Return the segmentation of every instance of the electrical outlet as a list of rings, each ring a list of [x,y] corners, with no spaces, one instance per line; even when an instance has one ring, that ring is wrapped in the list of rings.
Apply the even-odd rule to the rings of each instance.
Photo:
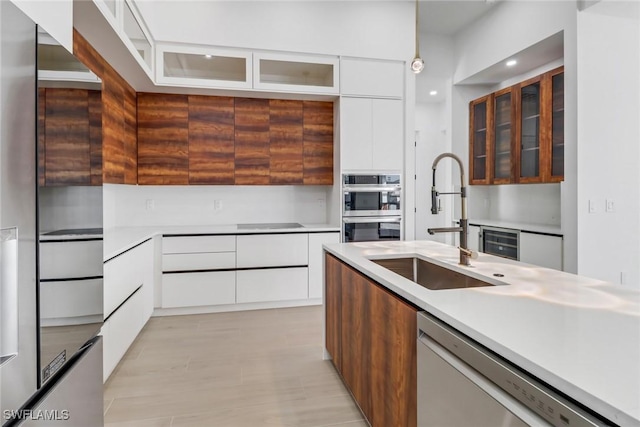
[[[146,210],[149,211],[153,211],[155,208],[155,201],[152,199],[147,199],[145,203]]]
[[[625,271],[621,271],[620,274],[620,284],[627,284],[627,272]]]
[[[591,213],[596,213],[597,209],[596,208],[596,204],[594,200],[589,200],[588,203],[588,212]]]
[[[222,200],[214,200],[213,205],[214,211],[218,211],[222,210]]]

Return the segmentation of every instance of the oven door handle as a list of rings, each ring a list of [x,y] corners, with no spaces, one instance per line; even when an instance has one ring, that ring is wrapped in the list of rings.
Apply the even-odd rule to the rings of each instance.
[[[396,223],[401,222],[401,217],[397,216],[392,217],[345,217],[342,219],[343,223]]]
[[[401,187],[399,185],[385,186],[379,186],[377,185],[373,186],[369,186],[364,185],[360,186],[347,186],[343,187],[343,193],[358,192],[395,192],[399,193],[401,191]]]

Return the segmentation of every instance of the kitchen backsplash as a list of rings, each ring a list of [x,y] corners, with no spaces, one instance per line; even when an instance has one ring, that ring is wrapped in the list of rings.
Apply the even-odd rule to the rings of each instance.
[[[469,194],[469,217],[473,219],[488,219],[512,222],[553,225],[561,226],[561,184],[529,184],[525,185],[504,185],[482,186],[471,186]]]
[[[136,186],[108,184],[103,186],[104,192],[104,228],[128,226],[163,225],[205,225],[272,222],[327,223],[327,193],[331,187],[319,186],[155,186]]]

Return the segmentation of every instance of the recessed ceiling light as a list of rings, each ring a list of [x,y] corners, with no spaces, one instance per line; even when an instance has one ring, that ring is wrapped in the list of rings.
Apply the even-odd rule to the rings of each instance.
[[[207,54],[205,55],[204,55],[206,59],[208,59],[212,58],[212,55],[208,54]]]
[[[517,63],[518,62],[514,59],[513,59],[511,60],[510,60],[506,62],[506,66],[511,67],[516,65]]]
[[[439,93],[435,90],[433,90],[428,93],[432,96],[438,95],[436,94]]]

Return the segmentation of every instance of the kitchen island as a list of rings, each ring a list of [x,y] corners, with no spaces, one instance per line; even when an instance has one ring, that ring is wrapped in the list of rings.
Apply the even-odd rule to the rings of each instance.
[[[336,262],[366,277],[409,307],[427,312],[574,400],[613,423],[622,426],[640,426],[640,292],[626,287],[483,254],[468,267],[458,266],[458,249],[436,242],[417,241],[413,242],[379,242],[325,245],[327,260],[325,300],[329,320],[329,307],[334,301],[331,265]],[[429,290],[375,263],[371,259],[395,258],[416,257],[495,285],[475,288],[438,290]],[[332,357],[332,333],[327,325],[327,349]],[[342,280],[341,286],[346,289],[359,280]],[[409,355],[403,359],[412,364],[416,356]],[[397,349],[388,349],[389,354],[397,353]]]

